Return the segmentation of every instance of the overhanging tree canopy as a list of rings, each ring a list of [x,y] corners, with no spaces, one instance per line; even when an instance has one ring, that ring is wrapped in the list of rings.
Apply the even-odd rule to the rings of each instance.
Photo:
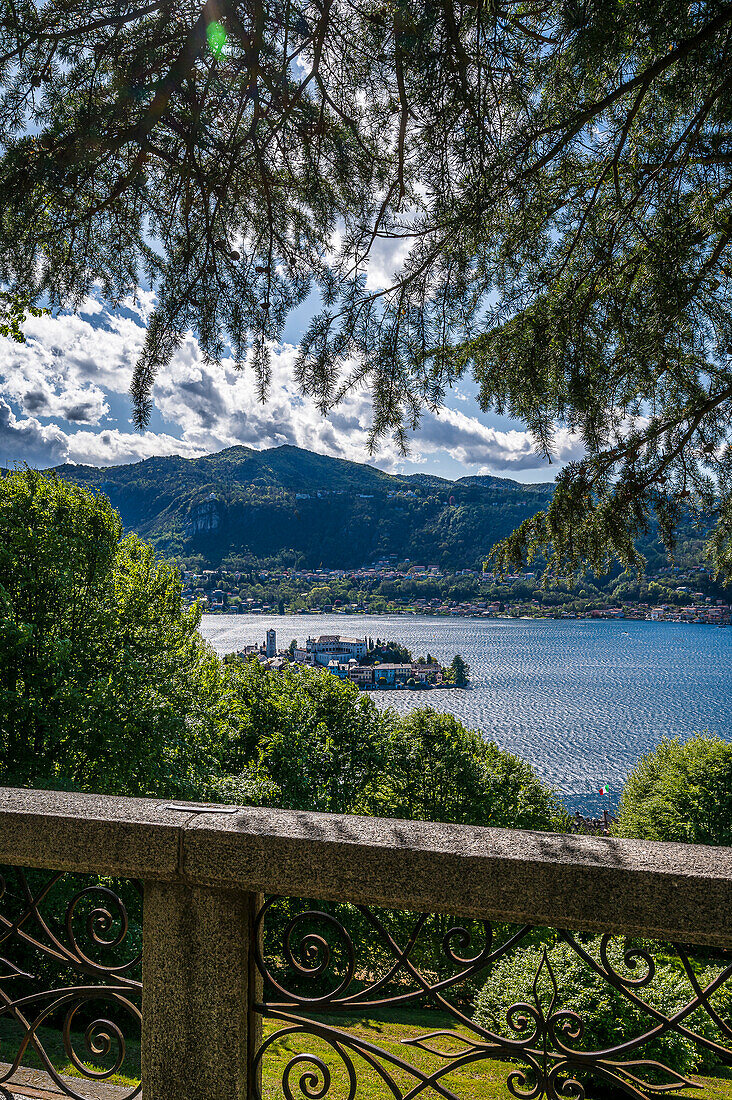
[[[732,260],[731,5],[716,2],[535,0],[322,0],[316,2],[69,0],[7,0],[0,27],[3,98],[0,104],[0,275],[20,302],[78,302],[96,278],[113,301],[146,278],[156,286],[159,300],[133,386],[139,423],[147,421],[153,377],[189,326],[198,332],[205,354],[217,358],[228,342],[241,365],[251,354],[261,391],[267,391],[267,344],[277,338],[288,311],[317,284],[325,306],[302,341],[298,381],[327,408],[355,383],[372,385],[375,438],[391,431],[402,444],[425,406],[438,407],[448,385],[469,369],[480,384],[482,405],[525,419],[548,454],[558,419],[581,432],[589,457],[562,472],[551,508],[525,525],[497,551],[506,566],[538,547],[557,571],[637,560],[632,541],[655,511],[669,539],[681,508],[696,504],[717,518],[711,549],[716,566],[732,574],[732,463],[727,436],[732,401]],[[369,249],[381,238],[401,239],[411,250],[389,289],[373,293],[365,286]]]

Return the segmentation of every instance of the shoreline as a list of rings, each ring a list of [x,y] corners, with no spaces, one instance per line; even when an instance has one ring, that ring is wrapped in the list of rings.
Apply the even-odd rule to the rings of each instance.
[[[616,615],[593,614],[533,615],[520,615],[473,613],[464,614],[387,611],[383,612],[369,611],[356,612],[307,610],[287,611],[281,612],[269,609],[262,611],[201,610],[201,618],[231,618],[244,619],[340,616],[347,618],[358,618],[443,619],[447,621],[498,622],[578,622],[601,623],[615,622],[624,623],[652,623],[658,625],[696,625],[725,628],[732,624],[725,622],[712,622],[697,618],[693,619],[676,617],[666,618],[633,615],[628,617]]]
[[[430,684],[419,686],[412,686],[405,684],[400,686],[390,685],[383,686],[373,685],[357,685],[359,689],[368,693],[376,692],[392,691],[402,695],[405,691],[417,693],[422,693],[434,691],[442,691],[449,690],[464,691],[471,687],[471,683],[469,680],[467,684],[460,686],[452,683]]]

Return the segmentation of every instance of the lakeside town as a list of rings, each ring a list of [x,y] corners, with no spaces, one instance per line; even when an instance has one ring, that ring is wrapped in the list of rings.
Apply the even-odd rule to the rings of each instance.
[[[621,576],[609,591],[602,590],[587,579],[572,588],[565,586],[541,587],[541,574],[532,571],[503,576],[468,568],[449,573],[435,567],[406,562],[397,564],[386,558],[358,569],[255,569],[230,571],[223,569],[182,570],[185,603],[197,603],[206,614],[274,614],[421,615],[476,618],[623,619],[729,626],[732,619],[732,600],[703,567],[671,566],[639,581]]]
[[[469,682],[469,669],[458,653],[449,667],[443,666],[429,654],[414,659],[409,651],[399,643],[337,635],[323,635],[307,638],[302,648],[294,638],[287,649],[278,649],[275,629],[267,629],[263,645],[246,645],[234,655],[243,660],[256,660],[270,671],[280,671],[287,666],[302,666],[324,669],[341,680],[348,681],[365,690],[413,688],[420,689],[465,687]]]

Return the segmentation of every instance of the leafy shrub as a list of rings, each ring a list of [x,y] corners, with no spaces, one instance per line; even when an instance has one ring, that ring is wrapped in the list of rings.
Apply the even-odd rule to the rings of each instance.
[[[732,845],[732,745],[713,735],[698,734],[685,741],[665,737],[654,750],[642,757],[628,778],[622,794],[617,821],[613,831],[617,836],[720,845]]]
[[[574,1040],[558,1025],[557,1032],[566,1046],[581,1051],[601,1051],[642,1035],[654,1026],[654,1018],[589,967],[566,942],[558,942],[546,951],[551,970],[542,962],[544,949],[540,944],[520,948],[496,963],[476,1002],[475,1021],[491,1031],[516,1038],[506,1020],[506,1010],[516,1002],[535,1004],[534,981],[541,1010],[545,1018],[564,1011],[575,1013],[582,1022],[581,1034]],[[623,1060],[655,1060],[684,1075],[694,1071],[710,1072],[720,1063],[715,1053],[670,1029],[641,1046],[620,1056]],[[638,998],[669,1017],[693,999],[693,988],[677,956],[659,958],[657,944],[654,949],[655,972],[649,982],[633,990]],[[647,964],[637,956],[634,968],[621,940],[611,940],[606,951],[611,966],[620,976],[638,980],[647,972]],[[729,1047],[729,1036],[723,1036],[704,1010],[696,1010],[683,1024],[705,1037]],[[711,996],[711,1003],[725,1022],[732,1018],[732,989],[725,983]],[[695,963],[696,977],[703,989],[720,973],[721,966],[699,966]],[[595,961],[600,961],[600,936],[582,944]],[[631,1072],[650,1081],[659,1080],[651,1068],[636,1067]],[[595,1092],[598,1084],[607,1091],[607,1085],[596,1078],[592,1081]],[[578,1074],[580,1080],[591,1074]],[[555,992],[551,974],[556,982]]]

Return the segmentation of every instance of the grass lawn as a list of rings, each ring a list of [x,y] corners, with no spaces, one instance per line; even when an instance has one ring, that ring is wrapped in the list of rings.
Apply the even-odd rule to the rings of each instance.
[[[451,1017],[435,1012],[416,1009],[383,1011],[375,1018],[327,1016],[324,1021],[376,1046],[426,1072],[430,1072],[443,1062],[440,1058],[406,1044],[402,1041],[444,1029],[453,1030]],[[292,1033],[274,1042],[268,1049],[263,1059],[262,1088],[264,1100],[275,1100],[282,1097],[282,1075],[290,1059],[301,1053],[311,1053],[323,1058],[331,1069],[332,1082],[328,1100],[346,1100],[348,1079],[339,1058],[324,1040]],[[505,1083],[507,1076],[515,1068],[506,1063],[484,1060],[462,1066],[442,1079],[444,1086],[465,1100],[494,1100],[511,1096]],[[377,1073],[359,1057],[354,1055],[359,1100],[389,1100],[391,1094]],[[667,1095],[685,1100],[732,1100],[732,1078],[700,1078],[695,1078],[704,1088],[697,1090],[684,1090]],[[39,1036],[56,1069],[63,1075],[81,1076],[67,1058],[60,1033],[50,1029],[39,1029]],[[7,1061],[14,1050],[18,1032],[6,1021],[0,1019],[0,1057]],[[128,1042],[129,1077],[116,1076],[109,1083],[131,1086],[137,1082],[135,1067],[139,1065],[139,1043]],[[295,1100],[304,1096],[298,1084],[301,1077],[313,1068],[312,1063],[301,1061],[291,1072],[290,1084]],[[387,1065],[399,1087],[406,1091],[417,1082],[415,1077]],[[264,1025],[265,1038],[286,1024],[265,1018]],[[29,1051],[24,1064],[30,1068],[40,1068],[40,1063],[34,1053]],[[75,1048],[79,1057],[84,1051],[83,1035],[75,1035]],[[310,1084],[310,1093],[317,1093],[319,1082]],[[431,1041],[430,1045],[441,1047],[440,1041]]]

